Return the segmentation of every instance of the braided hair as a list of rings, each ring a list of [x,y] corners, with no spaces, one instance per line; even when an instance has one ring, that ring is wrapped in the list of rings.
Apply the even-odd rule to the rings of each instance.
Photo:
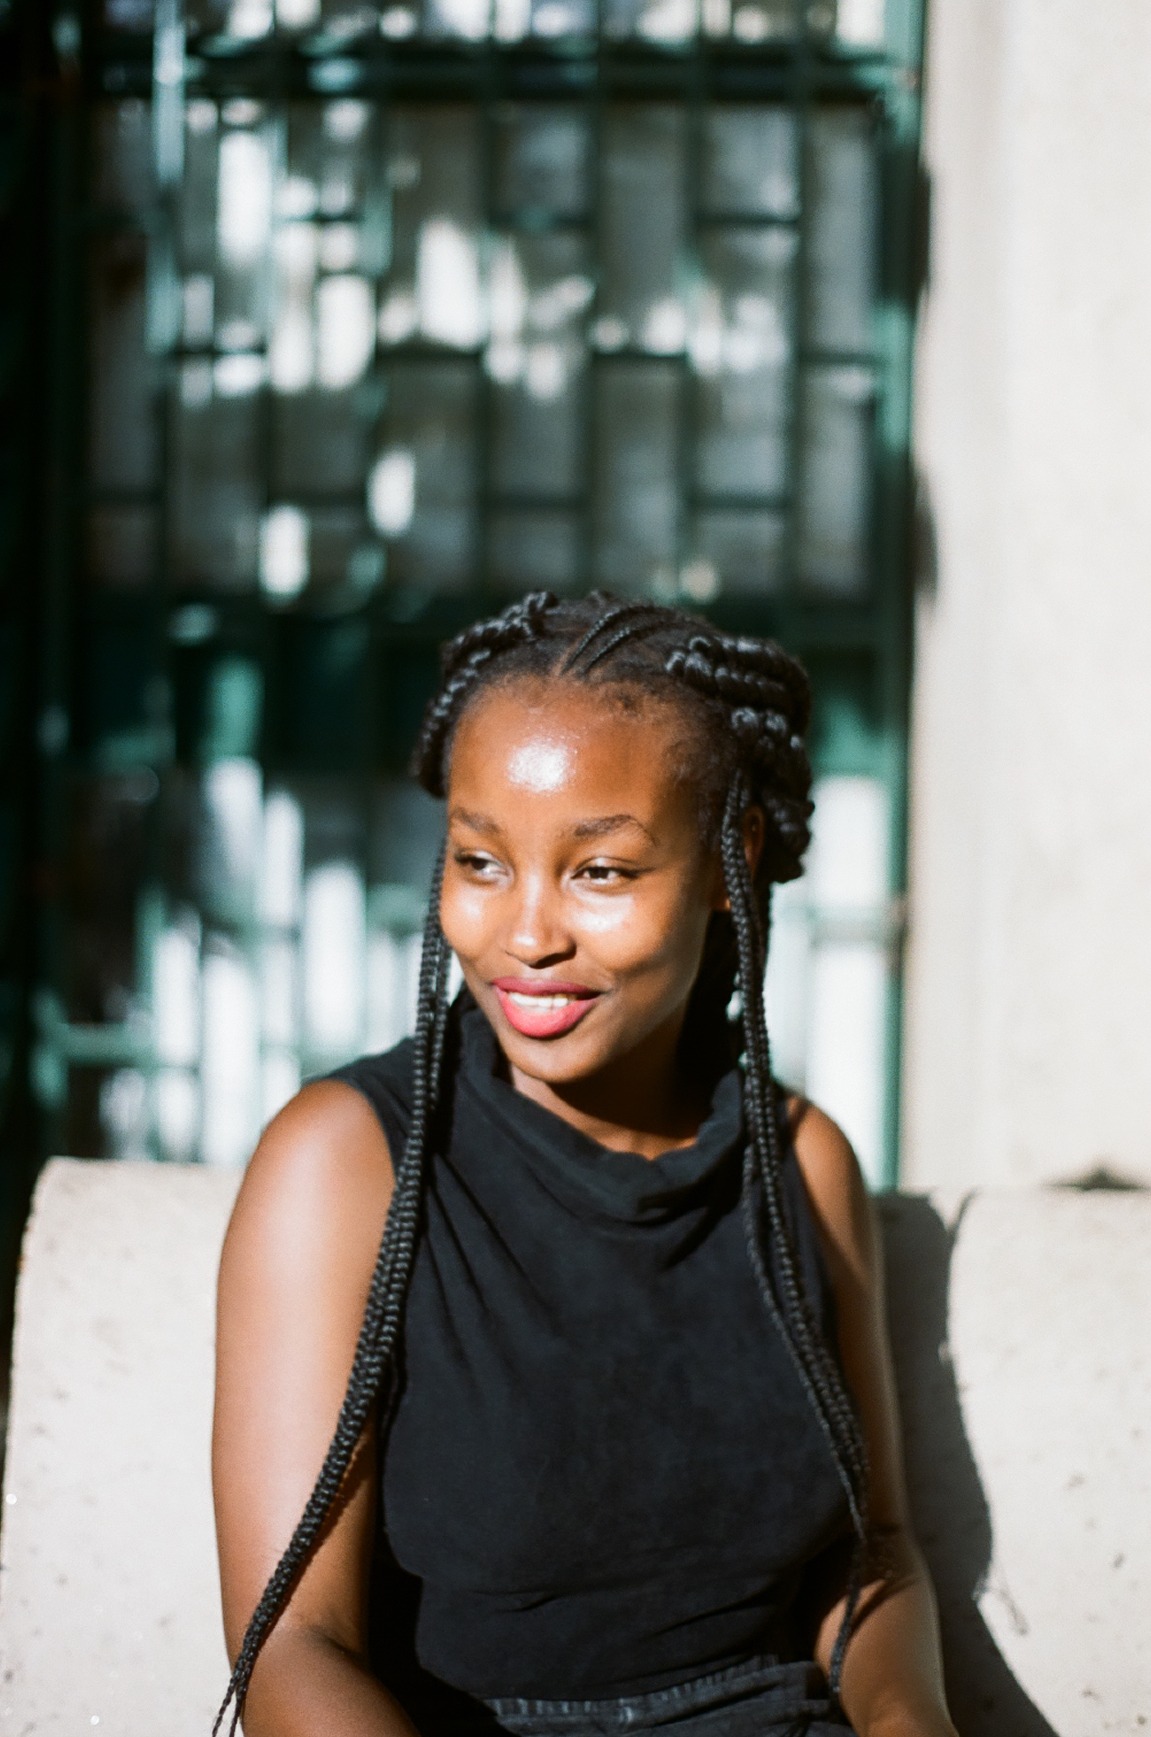
[[[684,1026],[694,1045],[711,1048],[728,1034],[728,1008],[738,991],[749,1137],[743,1160],[741,1203],[747,1245],[759,1293],[791,1356],[842,1483],[856,1539],[845,1610],[828,1673],[836,1695],[862,1581],[867,1545],[867,1458],[851,1397],[804,1288],[784,1203],[780,1119],[764,1012],[763,986],[770,927],[771,886],[798,877],[810,833],[810,770],[803,739],[810,715],[810,691],[803,668],[771,640],[726,635],[683,610],[598,593],[564,602],[538,591],[455,637],[442,652],[442,684],[427,709],[413,756],[413,772],[430,795],[444,797],[454,735],[466,710],[485,688],[529,677],[586,682],[609,700],[639,693],[677,705],[697,727],[687,733],[705,841],[720,852],[730,911],[713,913]],[[412,1113],[339,1419],[310,1498],[248,1624],[212,1734],[216,1737],[231,1709],[228,1737],[234,1737],[256,1659],[317,1543],[374,1409],[385,1429],[395,1385],[396,1350],[413,1262],[427,1160],[437,1137],[446,1031],[450,953],[438,919],[445,853],[440,847],[425,922],[415,1030]],[[763,848],[753,876],[744,848],[744,819],[753,806],[766,818]]]

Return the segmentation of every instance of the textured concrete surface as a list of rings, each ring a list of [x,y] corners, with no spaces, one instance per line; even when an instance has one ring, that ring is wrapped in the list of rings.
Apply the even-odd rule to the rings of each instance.
[[[1151,1183],[1151,924],[1146,893],[1151,881],[1151,601],[1151,341],[1146,288],[1151,272],[1151,9],[1146,0],[930,0],[926,82],[926,150],[932,185],[928,291],[919,349],[916,445],[934,532],[934,572],[925,570],[919,606],[914,691],[903,1183],[916,1188],[1001,1186],[1075,1177],[1100,1164]]]
[[[1151,1195],[1019,1190],[960,1201],[905,1197],[882,1202],[893,1323],[915,1514],[940,1592],[951,1689],[961,1737],[1148,1737],[1151,1701]],[[208,1481],[213,1274],[236,1177],[205,1169],[56,1162],[42,1179],[24,1252],[0,1553],[0,1732],[5,1737],[46,1737],[94,1730],[119,1737],[206,1737],[226,1673],[219,1627]]]
[[[227,1674],[219,1620],[208,1471],[215,1269],[238,1176],[198,1167],[57,1162],[48,1166],[37,1192],[20,1281],[0,1552],[0,1729],[6,1736],[207,1737]]]
[[[912,1196],[883,1202],[892,1322],[913,1508],[940,1597],[951,1703],[961,1737],[1145,1737],[1151,1726],[1151,1193],[1018,1190],[982,1194],[951,1206]]]

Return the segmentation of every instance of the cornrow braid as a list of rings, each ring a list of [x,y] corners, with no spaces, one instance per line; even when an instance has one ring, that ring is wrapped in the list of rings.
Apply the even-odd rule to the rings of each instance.
[[[724,634],[686,612],[643,601],[625,602],[602,592],[563,602],[537,591],[456,637],[443,650],[441,687],[428,706],[413,755],[413,769],[424,789],[441,798],[445,791],[454,736],[463,715],[487,686],[523,678],[581,681],[596,689],[634,690],[679,707],[693,727],[688,733],[706,839],[719,847],[731,912],[713,914],[684,1030],[705,1049],[730,1044],[727,1007],[738,983],[749,1139],[744,1156],[741,1204],[750,1260],[763,1303],[787,1346],[842,1483],[857,1539],[843,1617],[828,1674],[837,1695],[865,1563],[868,1481],[866,1452],[851,1398],[805,1291],[785,1208],[778,1109],[763,1003],[771,885],[797,877],[809,838],[810,774],[804,741],[812,699],[802,667],[772,641]],[[216,1737],[231,1707],[230,1737],[234,1737],[256,1659],[327,1521],[374,1407],[385,1432],[394,1391],[395,1361],[419,1225],[427,1161],[437,1136],[448,1011],[449,952],[438,918],[445,853],[440,849],[425,923],[416,1018],[412,1112],[347,1388],[333,1438],[306,1508],[251,1618],[212,1734]],[[762,810],[766,822],[763,849],[753,878],[743,847],[743,819],[751,806]]]
[[[441,657],[442,685],[425,714],[412,763],[419,779],[436,797],[444,794],[442,774],[446,742],[471,693],[478,685],[487,665],[514,648],[539,638],[548,612],[557,607],[554,595],[543,590],[527,596],[493,619],[475,624],[447,644]]]
[[[609,657],[625,642],[636,637],[644,631],[645,626],[655,632],[661,612],[658,605],[647,603],[621,604],[608,610],[581,638],[560,666],[560,674],[567,674],[578,668],[583,659],[581,674],[586,677],[597,664]],[[617,629],[589,656],[589,648],[613,626]]]

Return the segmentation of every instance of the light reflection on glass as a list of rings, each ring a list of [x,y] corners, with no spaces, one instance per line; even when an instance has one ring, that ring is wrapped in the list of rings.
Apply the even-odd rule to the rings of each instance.
[[[259,1056],[259,995],[253,967],[236,944],[218,932],[206,938],[202,970],[203,1030],[200,1071],[203,1100],[200,1152],[203,1163],[234,1168],[247,1162],[260,1129]]]
[[[816,784],[812,842],[806,877],[815,917],[822,918],[822,935],[818,926],[811,969],[808,1047],[805,1088],[846,1131],[873,1186],[880,1181],[883,1144],[884,1044],[888,963],[883,924],[886,902],[889,823],[887,792],[877,778],[839,776],[822,779]]]
[[[358,864],[350,861],[329,861],[311,868],[305,876],[301,933],[302,992],[305,1027],[310,1048],[320,1055],[340,1055],[352,1052],[361,1036],[364,1001],[363,967],[366,950],[366,920],[363,872]]]
[[[201,928],[199,916],[194,910],[184,909],[177,912],[161,931],[154,944],[152,959],[152,996],[153,1046],[158,1060],[166,1065],[193,1066],[198,1059],[200,1047],[200,954]]]
[[[416,467],[413,455],[405,449],[393,449],[382,454],[370,473],[368,487],[368,508],[373,523],[384,537],[402,536],[411,525],[416,506]]]
[[[306,585],[309,574],[309,526],[307,517],[299,508],[288,504],[281,504],[270,509],[263,517],[260,535],[260,581],[262,589],[271,597],[286,599],[297,595]]]
[[[430,340],[465,349],[477,344],[482,334],[482,306],[477,248],[475,241],[450,219],[432,216],[421,224],[417,241],[415,299],[419,329]]]
[[[349,274],[322,278],[316,292],[316,379],[321,386],[334,391],[346,388],[360,378],[371,361],[375,340],[375,308],[372,288],[365,278]]]

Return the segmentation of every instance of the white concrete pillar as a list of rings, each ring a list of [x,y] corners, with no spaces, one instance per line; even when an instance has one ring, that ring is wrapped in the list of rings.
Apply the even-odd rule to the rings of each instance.
[[[1099,1164],[1151,1182],[1151,100],[1151,7],[1143,0],[931,0],[929,26],[926,152],[933,185],[929,291],[918,361],[917,444],[937,537],[937,583],[919,601],[914,706],[903,1179],[915,1187],[1024,1182],[1079,1175]]]

